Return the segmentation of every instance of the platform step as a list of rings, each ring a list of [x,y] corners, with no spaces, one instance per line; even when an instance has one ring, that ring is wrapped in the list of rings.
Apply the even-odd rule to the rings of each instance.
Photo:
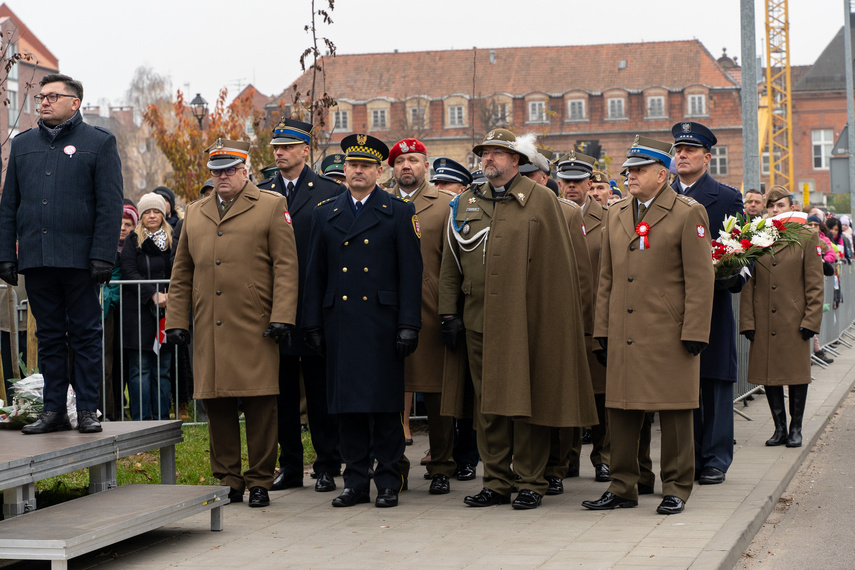
[[[212,510],[211,530],[222,530],[222,506],[228,504],[228,487],[180,485],[126,485],[83,497],[0,522],[0,559],[26,559],[64,561],[204,511]],[[62,568],[64,563],[53,567]]]

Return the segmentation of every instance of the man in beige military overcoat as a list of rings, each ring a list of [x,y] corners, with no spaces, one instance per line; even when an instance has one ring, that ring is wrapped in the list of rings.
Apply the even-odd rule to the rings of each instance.
[[[463,499],[468,506],[479,507],[510,503],[513,490],[520,491],[512,504],[517,510],[538,508],[548,487],[544,474],[549,451],[550,427],[580,427],[595,422],[595,411],[585,353],[579,280],[567,225],[552,191],[519,174],[519,164],[529,161],[535,152],[533,135],[518,138],[508,129],[493,129],[475,149],[489,182],[462,192],[453,203],[440,275],[439,308],[448,345],[452,331],[464,332],[475,395],[475,419],[479,452],[484,463],[483,491]],[[463,313],[458,315],[458,292],[464,292]]]
[[[455,358],[455,353],[447,348],[442,340],[438,310],[438,283],[446,227],[450,211],[449,203],[454,196],[451,192],[436,189],[426,178],[429,167],[425,145],[417,139],[410,138],[401,140],[391,147],[388,162],[392,167],[397,186],[389,192],[414,205],[421,232],[420,244],[423,267],[422,298],[422,326],[418,348],[405,362],[405,389],[408,393],[419,392],[423,394],[428,420],[430,455],[427,470],[431,478],[429,494],[447,494],[450,490],[449,478],[455,475],[457,467],[453,457],[454,433],[454,418],[440,415],[443,374],[446,358]],[[404,455],[402,475],[406,481],[409,473],[409,460]]]
[[[700,368],[698,355],[708,343],[714,280],[707,215],[703,206],[690,198],[676,194],[668,185],[672,144],[638,136],[627,154],[628,184],[631,196],[609,207],[600,254],[600,270],[594,336],[607,352],[606,403],[610,433],[612,483],[600,499],[581,503],[587,508],[597,510],[637,506],[639,467],[638,455],[639,439],[646,411],[659,411],[662,432],[661,473],[664,498],[656,510],[663,515],[681,513],[692,489],[694,470],[692,410],[698,406]]]
[[[294,331],[298,293],[298,267],[295,241],[285,196],[257,188],[247,178],[248,142],[219,140],[210,150],[208,166],[214,179],[215,193],[188,205],[172,272],[166,322],[168,341],[178,344],[188,343],[191,308],[193,317],[194,398],[204,400],[210,436],[210,459],[213,476],[230,487],[229,499],[241,503],[245,488],[250,490],[249,507],[268,506],[277,454],[277,408],[279,353],[276,340],[288,343]],[[238,400],[246,420],[249,469],[242,474]]]

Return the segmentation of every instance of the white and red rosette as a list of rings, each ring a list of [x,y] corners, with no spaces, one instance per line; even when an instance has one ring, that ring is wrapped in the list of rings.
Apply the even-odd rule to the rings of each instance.
[[[650,225],[645,222],[639,222],[636,226],[635,230],[637,235],[640,236],[640,250],[649,249],[649,243],[648,236],[650,229]]]

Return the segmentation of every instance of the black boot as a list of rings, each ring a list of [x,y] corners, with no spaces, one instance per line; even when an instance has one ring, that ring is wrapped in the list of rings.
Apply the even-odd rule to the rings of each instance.
[[[763,386],[771,412],[775,427],[774,435],[770,439],[765,442],[765,446],[778,446],[784,444],[787,439],[787,421],[784,400],[784,392],[782,386]]]
[[[789,433],[786,443],[786,447],[800,447],[802,444],[802,424],[808,388],[808,384],[802,384],[798,385],[789,385],[789,406],[791,419]]]

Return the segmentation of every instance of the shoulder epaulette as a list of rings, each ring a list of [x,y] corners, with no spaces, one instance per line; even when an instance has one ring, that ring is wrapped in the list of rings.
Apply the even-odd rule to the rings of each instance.
[[[325,200],[324,200],[317,204],[317,206],[321,206],[331,202],[336,198],[329,198]]]
[[[109,135],[110,135],[114,134],[105,128],[96,125],[94,128],[105,133]]]
[[[284,197],[283,195],[277,192],[265,189],[263,189],[259,188],[260,193],[262,193],[273,196],[278,197]]]
[[[562,197],[557,197],[560,203],[561,202],[571,206],[578,209],[579,205],[572,201],[564,198]]]
[[[688,196],[680,194],[679,193],[676,197],[685,203],[691,206],[692,205],[698,204],[698,202],[692,198]]]
[[[390,192],[390,195],[393,199],[398,201],[404,203],[404,200],[400,198],[397,194],[391,194]]]
[[[317,177],[331,183],[332,183],[337,186],[341,184],[341,182],[326,175],[321,173],[316,173]]]

